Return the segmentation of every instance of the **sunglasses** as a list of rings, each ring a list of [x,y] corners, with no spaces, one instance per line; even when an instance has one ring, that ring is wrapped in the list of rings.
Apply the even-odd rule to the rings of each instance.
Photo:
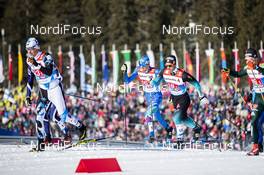
[[[173,67],[173,65],[165,65],[165,67],[169,68]]]
[[[25,49],[28,51],[30,51],[35,49],[36,48],[30,47]]]

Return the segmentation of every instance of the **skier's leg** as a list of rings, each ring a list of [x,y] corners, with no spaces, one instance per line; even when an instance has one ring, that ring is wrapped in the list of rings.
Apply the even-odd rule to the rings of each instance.
[[[52,118],[52,113],[51,108],[52,104],[51,102],[47,102],[46,109],[46,113],[44,119],[44,127],[46,135],[45,141],[46,145],[47,143],[51,143],[52,142],[51,135],[50,122]]]
[[[59,125],[63,125],[66,122],[78,127],[80,132],[79,139],[83,140],[86,136],[86,127],[75,117],[70,115],[67,110],[63,93],[62,88],[61,86],[58,86],[48,91],[48,97],[51,102],[55,105],[56,109],[61,120],[57,123],[59,123]]]
[[[254,94],[252,100],[253,105],[251,115],[251,121],[252,133],[253,137],[252,139],[253,145],[251,151],[246,155],[259,155],[258,141],[259,137],[258,130],[258,123],[260,115],[263,109],[262,106],[262,99],[261,94]]]
[[[176,126],[177,133],[177,137],[182,138],[184,130],[181,128],[183,128],[182,125],[184,125],[188,127],[193,129],[195,133],[195,138],[196,140],[201,129],[199,128],[201,128],[192,118],[187,116],[187,111],[190,104],[190,99],[188,94],[186,92],[185,94],[178,96],[171,96],[172,100],[175,110],[173,118],[173,120]],[[180,129],[177,129],[178,128]]]
[[[60,117],[59,119],[58,115],[55,105],[51,103],[49,108],[48,113],[50,120],[52,120],[58,125],[60,129],[63,133],[65,135],[68,130],[67,129],[64,123],[58,121],[60,121]]]
[[[63,138],[64,144],[67,144],[72,142],[72,138],[68,129],[65,124],[65,123],[59,121],[61,120],[58,115],[57,112],[56,108],[54,104],[50,103],[47,113],[47,116],[48,114],[50,120],[52,120],[58,125],[64,136],[64,140]]]
[[[39,98],[38,102],[36,110],[37,110],[36,123],[36,130],[38,141],[36,150],[39,151],[43,150],[45,148],[44,139],[45,139],[47,135],[45,131],[44,120],[46,112],[46,105],[44,101],[40,99]]]
[[[145,116],[145,123],[148,127],[149,134],[148,139],[151,142],[155,141],[154,140],[155,134],[154,130],[153,117],[153,109],[152,100],[151,96],[152,97],[151,93],[145,93],[144,95],[148,106],[144,116]]]
[[[149,133],[149,137],[148,135],[150,142],[152,139],[152,142],[155,136],[154,131],[153,119],[152,108],[151,106],[148,106],[147,111],[145,113],[145,123],[148,127]]]
[[[192,129],[196,127],[196,124],[192,118],[187,116],[187,111],[190,104],[190,99],[188,94],[187,93],[180,96],[173,96],[172,94],[172,99],[175,110],[174,117],[173,115],[173,120],[176,125],[179,124],[183,124]]]
[[[44,120],[44,131],[45,129],[46,136],[44,140],[45,143],[48,144],[46,143],[51,143],[51,135],[50,124],[49,120],[50,121],[48,117],[46,116],[48,115],[45,115]]]
[[[44,139],[46,135],[44,125],[44,118],[46,113],[45,104],[44,102],[40,100],[38,104],[36,109],[37,111],[36,123],[37,137],[40,139]]]
[[[160,111],[159,106],[162,101],[162,97],[161,93],[156,93],[153,95],[152,108],[152,113],[153,113],[155,118],[160,124],[164,129],[168,129],[169,127],[168,123],[166,122],[160,113]]]

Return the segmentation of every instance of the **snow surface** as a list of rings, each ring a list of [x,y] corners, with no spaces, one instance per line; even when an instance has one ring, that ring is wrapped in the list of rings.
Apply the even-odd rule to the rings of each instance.
[[[11,174],[22,175],[54,175],[63,175],[74,174],[77,166],[81,158],[105,158],[116,157],[123,172],[107,173],[92,173],[102,175],[107,174],[142,175],[140,174],[163,175],[167,174],[180,175],[204,175],[209,174],[220,175],[224,175],[228,174],[233,175],[237,174],[242,175],[259,175],[264,173],[264,153],[259,156],[251,157],[245,156],[246,152],[230,151],[204,150],[195,150],[191,149],[177,150],[146,149],[123,147],[125,146],[106,147],[100,146],[90,149],[84,147],[80,148],[76,148],[60,151],[53,149],[43,152],[29,152],[30,146],[28,145],[0,145],[0,175],[7,175]]]

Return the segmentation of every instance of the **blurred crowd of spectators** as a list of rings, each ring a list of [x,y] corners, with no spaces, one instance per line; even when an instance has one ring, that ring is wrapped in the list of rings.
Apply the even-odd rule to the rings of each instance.
[[[108,93],[78,94],[90,98],[98,100],[96,101],[91,101],[66,95],[66,104],[71,115],[74,115],[84,122],[88,129],[88,137],[99,137],[112,134],[116,131],[118,134],[116,140],[125,140],[125,125],[124,119],[126,116],[127,136],[129,141],[142,141],[148,136],[148,129],[144,122],[144,114],[147,108],[142,93],[133,90],[125,95],[121,93]],[[188,115],[194,118],[202,127],[201,138],[206,139],[217,139],[224,143],[230,143],[239,150],[243,149],[250,141],[250,111],[247,105],[245,105],[240,97],[240,93],[236,93],[232,87],[228,88],[202,86],[207,88],[204,91],[210,101],[209,105],[203,107],[199,105],[199,99],[195,91],[190,89],[191,104],[188,110]],[[11,90],[0,90],[0,128],[13,132],[19,135],[28,136],[35,136],[35,125],[37,94],[33,93],[32,97],[33,103],[31,107],[26,107],[24,103],[25,95],[25,87],[17,87]],[[171,119],[172,118],[174,109],[172,104],[169,100],[169,94],[164,91],[163,101],[160,107],[162,114],[171,126],[175,127]],[[157,139],[165,138],[166,132],[156,121],[155,125]],[[61,133],[54,122],[50,122],[52,132],[54,137],[58,137]],[[190,129],[186,129],[186,139],[192,139],[192,133]],[[76,133],[74,127],[70,126],[69,127],[73,134]],[[243,97],[246,98],[249,93],[243,91]],[[176,134],[174,129],[174,140]]]

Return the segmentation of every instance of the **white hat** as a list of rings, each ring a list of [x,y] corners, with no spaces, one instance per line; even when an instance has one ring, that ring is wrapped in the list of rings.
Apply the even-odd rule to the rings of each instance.
[[[35,48],[36,49],[40,49],[39,43],[38,42],[36,38],[32,37],[28,39],[26,43],[26,49],[30,49]]]

